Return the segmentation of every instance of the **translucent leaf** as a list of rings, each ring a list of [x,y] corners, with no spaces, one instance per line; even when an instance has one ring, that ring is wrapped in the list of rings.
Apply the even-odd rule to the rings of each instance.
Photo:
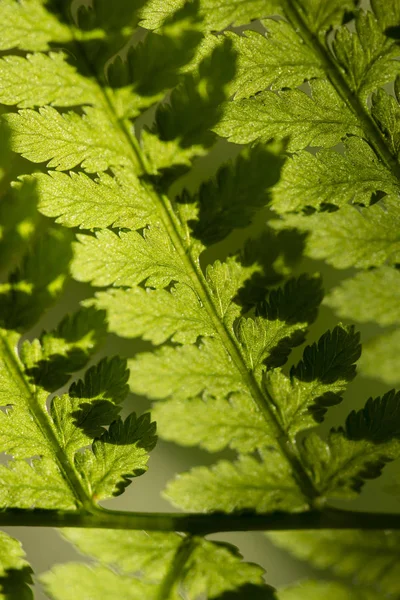
[[[374,321],[384,326],[400,323],[399,289],[400,281],[400,272],[396,269],[385,265],[377,269],[359,272],[354,277],[343,280],[340,285],[334,288],[325,300],[326,304],[333,308],[338,315],[345,318],[350,318],[360,322]]]
[[[0,50],[5,50],[13,48],[17,48],[30,51],[49,50],[49,42],[57,42],[63,44],[72,40],[73,36],[72,32],[68,26],[62,23],[53,15],[46,10],[43,2],[36,0],[23,0],[20,2],[13,0],[2,0],[1,6],[2,16],[0,28]]]
[[[229,102],[225,105],[222,118],[214,129],[218,134],[232,142],[239,144],[249,143],[258,140],[265,141],[288,138],[288,151],[295,151],[310,146],[317,146],[328,147],[336,145],[347,135],[351,134],[361,136],[362,134],[356,118],[337,95],[330,84],[322,80],[315,80],[311,85],[312,97],[299,90],[287,90],[276,93],[269,91],[264,91],[252,98]]]
[[[273,209],[280,213],[299,210],[309,206],[317,208],[324,203],[342,206],[351,203],[369,204],[373,196],[378,190],[387,194],[399,194],[399,184],[397,180],[378,160],[375,154],[366,142],[356,137],[351,137],[344,142],[345,154],[332,150],[321,150],[315,155],[303,150],[287,160],[282,169],[282,177],[273,190]]]
[[[343,27],[337,31],[333,45],[336,57],[346,74],[347,79],[353,91],[361,97],[365,102],[369,94],[385,84],[394,80],[399,70],[398,62],[394,59],[399,57],[400,51],[397,45],[385,35],[371,12],[358,11],[355,23],[356,32],[352,33],[347,27]]]
[[[395,385],[400,383],[400,373],[398,367],[398,358],[400,351],[400,329],[381,334],[369,340],[363,344],[363,350],[360,362],[360,369],[363,375],[373,378],[379,379],[389,385]]]
[[[11,131],[11,145],[12,149],[31,161],[37,163],[47,162],[47,167],[63,171],[71,169],[80,164],[83,169],[90,173],[104,171],[113,166],[127,166],[131,164],[123,138],[118,135],[118,131],[107,117],[103,111],[89,107],[85,108],[83,117],[74,112],[70,112],[61,114],[51,107],[47,106],[36,111],[29,109],[22,109],[18,113],[8,114],[3,116]]]
[[[20,542],[3,532],[0,532],[0,596],[1,600],[33,600],[33,594],[30,585],[32,582],[32,570],[25,558],[25,554],[21,546]]]
[[[71,258],[71,235],[68,231],[52,228],[48,228],[42,236],[36,238],[24,258],[21,265],[11,274],[7,283],[0,283],[0,311],[1,315],[0,324],[3,328],[24,331],[36,323],[41,314],[59,297],[63,289],[67,274],[68,265]]]
[[[384,90],[380,89],[373,95],[371,111],[373,116],[378,123],[390,149],[394,156],[398,156],[400,149],[400,107],[398,101],[394,98],[386,93]],[[397,71],[398,73],[398,63],[396,63]]]
[[[290,25],[284,21],[275,21],[270,19],[263,22],[267,30],[267,34],[261,34],[255,31],[247,30],[241,35],[228,32],[224,33],[233,40],[233,47],[237,52],[237,72],[229,89],[235,94],[235,100],[252,96],[258,92],[269,88],[276,90],[286,87],[296,87],[300,85],[306,80],[322,76],[323,72],[317,56],[301,39]]]
[[[179,201],[183,203],[196,201],[199,207],[198,220],[188,222],[192,227],[194,236],[199,239],[206,245],[214,243],[224,238],[235,228],[246,228],[259,210],[269,203],[269,190],[279,179],[280,169],[283,161],[278,154],[278,148],[257,145],[243,151],[233,163],[222,166],[217,173],[215,178],[203,183],[194,198],[189,196],[187,192],[182,194]]]
[[[96,501],[113,496],[120,495],[131,482],[131,478],[142,474],[147,470],[148,452],[154,448],[156,440],[155,433],[155,423],[150,422],[149,413],[137,418],[135,413],[131,413],[124,422],[119,418],[110,425],[109,429],[93,442],[92,450],[87,450],[83,453],[76,454],[75,459],[79,471],[84,479],[91,497]]]
[[[284,548],[300,559],[305,560],[320,569],[330,569],[337,575],[343,578],[352,579],[357,585],[368,586],[372,593],[373,589],[382,593],[400,594],[400,581],[398,575],[398,559],[400,547],[400,537],[397,531],[364,531],[356,530],[348,531],[326,530],[309,532],[283,532],[268,534],[276,544]]]
[[[95,227],[106,227],[110,225],[123,228],[138,229],[145,227],[156,214],[156,209],[150,197],[133,173],[127,170],[117,169],[113,173],[114,177],[104,173],[94,180],[83,173],[70,172],[69,175],[55,171],[51,171],[47,174],[37,173],[28,181],[34,181],[39,198],[39,209],[45,215],[51,217],[57,217],[56,222],[68,227],[79,227],[87,229]]]
[[[200,13],[209,29],[220,30],[232,24],[239,25],[261,17],[265,17],[278,11],[281,4],[279,0],[232,0],[228,3],[222,0],[200,0]],[[147,29],[156,29],[161,26],[167,17],[176,10],[184,5],[184,0],[149,0],[141,11],[142,20],[140,24]]]
[[[70,488],[52,459],[44,458],[31,460],[31,465],[22,459],[8,462],[7,466],[0,465],[0,504],[1,508],[10,507],[30,509],[35,508],[69,510],[76,508],[76,499]]]
[[[51,52],[47,54],[27,54],[26,58],[12,55],[3,57],[0,61],[0,76],[2,84],[0,92],[0,102],[6,105],[15,105],[21,108],[49,105],[65,107],[88,104],[99,104],[102,100],[97,87],[90,80],[77,73],[76,69],[68,64],[65,60],[66,56],[61,52]]]
[[[190,345],[174,348],[166,346],[151,354],[147,353],[137,355],[134,359],[129,361],[130,374],[130,387],[135,393],[148,395],[152,399],[163,399],[172,396],[176,399],[182,399],[196,396],[207,390],[209,394],[219,395],[241,390],[243,385],[241,378],[220,342],[211,338],[205,338],[199,346]]]
[[[342,269],[354,266],[364,268],[381,265],[385,263],[393,264],[399,262],[400,258],[398,237],[396,233],[400,222],[400,213],[398,209],[398,202],[396,196],[387,196],[384,200],[366,208],[345,205],[338,211],[317,213],[309,215],[285,215],[284,227],[297,227],[300,231],[308,232],[306,244],[306,254],[315,259],[322,259],[337,268]],[[275,221],[273,226],[282,227],[282,223]]]
[[[295,436],[301,430],[315,426],[316,422],[322,422],[328,407],[340,403],[348,382],[354,378],[356,371],[355,363],[359,358],[361,351],[359,340],[359,334],[354,331],[354,327],[338,326],[323,335],[318,342],[305,348],[302,359],[297,365],[292,367],[288,378],[279,370],[269,371],[266,376],[265,383],[267,390],[279,413],[286,429],[291,436]]]
[[[272,444],[273,438],[269,431],[268,425],[250,396],[243,393],[230,395],[229,399],[221,398],[193,398],[189,400],[177,400],[173,398],[164,402],[156,403],[151,413],[156,420],[159,436],[166,440],[171,441],[183,446],[192,446],[199,445],[211,452],[217,452],[228,446],[242,453],[251,452],[257,448]]]
[[[321,597],[327,600],[381,600],[382,596],[378,593],[361,588],[360,589],[351,584],[347,585],[342,583],[318,581],[310,581],[306,580],[294,585],[279,590],[277,594],[277,600],[320,600]]]
[[[261,460],[248,455],[241,456],[237,462],[220,461],[210,468],[204,467],[195,467],[188,473],[179,475],[176,479],[169,483],[164,494],[173,504],[185,510],[194,511],[217,511],[230,512],[247,509],[259,512],[268,512],[276,510],[291,511],[300,510],[306,508],[306,501],[302,495],[294,479],[289,465],[279,452],[272,448],[264,453]]]
[[[158,345],[169,339],[174,342],[185,344],[194,343],[199,336],[213,335],[214,331],[208,315],[205,310],[200,304],[196,295],[188,286],[178,284],[169,291],[145,289],[138,287],[127,290],[110,290],[104,293],[98,292],[95,303],[97,307],[107,310],[109,329],[124,338],[139,337]]]
[[[304,275],[296,279],[290,279],[283,288],[279,288],[270,292],[267,301],[257,308],[260,315],[254,318],[241,318],[235,325],[235,333],[242,346],[247,365],[250,370],[257,372],[263,363],[270,367],[280,366],[285,363],[292,348],[302,343],[308,325],[314,321],[317,315],[317,310],[322,298],[321,282],[319,278]]]
[[[394,460],[400,456],[400,409],[399,394],[392,390],[383,396],[374,399],[370,398],[363,409],[359,411],[352,411],[346,421],[345,428],[331,431],[327,442],[323,442],[316,433],[310,433],[304,442],[302,449],[303,457],[313,475],[313,479],[317,488],[322,495],[351,499],[359,493],[366,480],[379,477],[383,468],[386,463]]]
[[[301,15],[309,29],[313,32],[323,36],[323,34],[333,26],[341,23],[346,12],[355,8],[356,0],[332,0],[328,3],[324,0],[299,0],[296,4]]]
[[[122,286],[132,286],[145,281],[149,287],[165,287],[173,280],[184,282],[188,279],[184,264],[164,229],[156,225],[143,230],[143,235],[137,232],[120,232],[119,235],[107,229],[97,232],[95,236],[78,235],[79,244],[75,244],[75,256],[71,267],[74,278],[81,281],[88,281],[97,286],[105,286],[111,284]]]

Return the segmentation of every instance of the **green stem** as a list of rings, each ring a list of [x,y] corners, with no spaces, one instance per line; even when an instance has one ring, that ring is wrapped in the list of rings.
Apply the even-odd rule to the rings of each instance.
[[[8,370],[10,379],[18,386],[21,396],[24,400],[26,407],[37,427],[54,452],[54,458],[63,476],[79,504],[88,511],[91,511],[95,505],[88,496],[74,467],[69,460],[66,454],[60,444],[54,431],[50,417],[38,397],[38,393],[33,385],[32,387],[25,377],[22,365],[12,346],[17,341],[17,337],[0,329],[0,342],[1,354],[4,361],[4,365]]]
[[[265,514],[249,513],[211,513],[207,514],[183,513],[155,513],[112,511],[100,509],[89,512],[85,511],[59,511],[35,509],[6,509],[0,512],[0,526],[54,527],[59,528],[67,527],[130,530],[140,530],[172,532],[176,531],[193,535],[206,535],[216,533],[238,531],[277,531],[333,529],[400,530],[400,514],[349,511],[331,508],[325,508],[324,510],[295,513],[273,512]]]
[[[394,156],[387,145],[386,141],[376,123],[364,104],[360,99],[358,95],[353,91],[329,49],[323,44],[318,36],[309,29],[301,13],[297,8],[295,0],[284,0],[284,9],[288,20],[294,29],[297,30],[303,40],[319,57],[328,79],[336,91],[350,109],[355,115],[359,121],[364,132],[365,137],[379,158],[397,179],[400,179],[400,166],[395,155]]]

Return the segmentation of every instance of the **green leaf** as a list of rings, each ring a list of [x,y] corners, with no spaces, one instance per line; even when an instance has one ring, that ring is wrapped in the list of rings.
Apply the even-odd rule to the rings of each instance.
[[[283,532],[268,534],[277,545],[286,549],[299,559],[306,560],[319,569],[331,569],[336,575],[346,579],[356,579],[358,585],[364,586],[381,593],[400,594],[400,582],[398,576],[398,558],[400,547],[400,537],[397,531],[367,531],[354,530],[350,531],[324,530],[310,532]]]
[[[27,180],[33,182],[39,198],[39,210],[48,217],[57,217],[56,222],[68,227],[92,228],[109,226],[133,229],[139,229],[145,227],[156,215],[156,209],[150,197],[134,174],[126,169],[114,169],[113,177],[104,173],[94,180],[83,173],[70,172],[69,175],[55,171],[51,171],[47,174],[37,173]]]
[[[184,344],[195,343],[199,336],[212,336],[214,331],[204,307],[201,306],[195,293],[186,285],[176,284],[170,291],[145,289],[138,287],[127,290],[112,290],[97,293],[95,303],[96,307],[107,310],[109,329],[124,338],[141,337],[157,345],[162,343],[169,339],[174,342]]]
[[[371,5],[381,27],[387,34],[394,33],[390,28],[396,29],[400,20],[400,7],[397,0],[371,0]]]
[[[369,94],[381,86],[394,80],[399,71],[397,59],[400,53],[398,46],[383,33],[377,21],[371,12],[358,11],[355,23],[356,32],[351,33],[345,25],[337,31],[333,44],[333,48],[338,62],[346,74],[346,78],[354,92],[365,102]]]
[[[161,227],[155,225],[144,230],[142,234],[133,231],[116,233],[106,229],[96,233],[96,237],[85,235],[78,235],[79,243],[75,244],[75,255],[71,267],[73,277],[79,281],[88,281],[97,286],[105,286],[111,284],[119,286],[131,286],[144,282],[150,287],[166,287],[173,279],[184,283],[188,279],[184,264],[166,233]]]
[[[52,459],[44,457],[40,459],[33,459],[30,464],[23,460],[16,460],[8,462],[7,466],[0,465],[0,504],[2,508],[10,507],[30,509],[35,508],[69,510],[76,508],[75,496]]]
[[[349,327],[337,326],[331,331],[325,333],[318,342],[305,348],[302,360],[295,366],[291,367],[290,376],[286,377],[280,370],[272,370],[266,374],[265,385],[271,398],[277,409],[289,435],[294,438],[299,431],[312,427],[323,419],[328,407],[340,403],[348,382],[354,378],[356,371],[355,363],[359,358],[361,351],[359,339],[359,334],[355,332],[353,326]]]
[[[265,91],[252,98],[229,102],[225,106],[222,119],[214,129],[219,135],[237,144],[244,144],[259,140],[265,142],[274,139],[288,139],[288,151],[300,150],[308,146],[317,146],[328,147],[336,145],[347,135],[351,134],[361,136],[362,134],[356,118],[350,111],[336,93],[328,82],[321,80],[314,80],[311,85],[312,97],[299,90],[286,90],[276,93],[269,91]]]
[[[237,53],[237,69],[234,79],[230,85],[230,89],[235,95],[235,100],[252,96],[260,91],[267,89],[277,90],[287,87],[297,87],[307,80],[322,76],[323,72],[317,56],[307,45],[303,43],[295,31],[287,22],[269,19],[262,22],[268,31],[264,34],[250,30],[246,30],[240,35],[229,32],[224,33],[233,41],[233,47]]]
[[[217,173],[215,178],[203,183],[194,198],[189,196],[187,192],[182,194],[179,201],[183,203],[197,202],[199,207],[198,221],[188,221],[193,230],[193,235],[207,245],[214,243],[224,238],[235,228],[243,228],[248,226],[258,211],[269,203],[269,190],[279,179],[279,173],[283,161],[278,154],[278,148],[256,145],[249,149],[244,150],[233,163],[222,166]]]
[[[303,443],[302,450],[303,458],[308,465],[309,470],[313,475],[313,479],[321,495],[350,499],[356,496],[360,491],[366,480],[379,477],[385,464],[396,459],[400,456],[400,411],[399,394],[392,390],[383,396],[374,399],[370,398],[363,409],[359,411],[352,411],[346,421],[345,428],[332,429],[327,442],[322,441],[316,433],[310,433]]]
[[[243,386],[241,378],[221,343],[217,339],[205,338],[199,346],[189,345],[174,348],[166,346],[152,353],[139,354],[129,362],[131,390],[139,394],[143,394],[155,399],[163,399],[172,396],[176,399],[183,399],[197,396],[205,391],[214,395],[222,395],[241,390]]]
[[[45,9],[44,2],[36,0],[24,0],[20,3],[15,0],[2,0],[1,6],[2,16],[0,28],[0,50],[5,50],[15,48],[23,50],[33,51],[48,50],[51,42],[56,42],[62,45],[72,40],[73,36],[72,32],[68,26],[61,22],[53,15]]]
[[[3,532],[0,532],[0,596],[1,600],[33,600],[33,595],[30,586],[32,583],[32,570],[25,558],[25,554],[21,546],[20,542]]]
[[[204,467],[195,467],[188,473],[182,474],[168,484],[163,495],[175,505],[184,510],[195,511],[222,511],[227,513],[239,510],[253,510],[257,512],[270,512],[275,510],[292,511],[304,509],[307,503],[296,483],[287,462],[277,450],[272,448],[263,452],[260,460],[249,455],[241,456],[236,462],[220,461],[210,468]]]
[[[84,379],[73,383],[69,389],[69,394],[53,398],[50,407],[50,414],[53,420],[60,444],[67,454],[73,456],[76,451],[92,442],[93,438],[100,437],[105,431],[104,426],[107,426],[118,417],[118,413],[121,409],[118,405],[123,401],[128,392],[127,382],[129,375],[126,365],[126,361],[117,357],[110,359],[103,359],[97,364],[86,371]]]
[[[209,29],[220,30],[232,24],[238,25],[246,23],[254,19],[267,16],[272,13],[279,12],[281,3],[280,0],[232,0],[228,3],[223,0],[200,0],[200,15],[204,18],[206,25]],[[141,26],[150,29],[158,29],[172,13],[184,5],[185,0],[149,0],[141,11]]]
[[[274,442],[264,418],[257,408],[251,397],[244,393],[240,394],[230,394],[229,399],[221,398],[196,398],[180,400],[172,399],[162,402],[156,403],[152,410],[152,414],[157,423],[158,432],[161,438],[183,446],[192,446],[199,445],[210,452],[216,452],[229,447],[244,454]]]
[[[48,167],[63,171],[71,169],[80,164],[83,169],[90,173],[104,171],[113,166],[131,166],[131,161],[127,154],[125,143],[103,111],[90,107],[85,107],[83,117],[74,112],[60,113],[50,106],[46,106],[36,111],[29,109],[22,109],[18,113],[8,114],[3,117],[11,129],[11,148],[29,160],[36,163],[46,162]]]
[[[333,212],[324,212],[307,215],[286,215],[283,223],[274,220],[273,225],[278,228],[285,227],[294,227],[303,232],[308,232],[306,243],[306,254],[314,259],[323,259],[336,268],[343,269],[354,266],[364,268],[381,265],[385,263],[396,264],[400,259],[397,231],[400,221],[400,215],[397,198],[393,196],[386,196],[384,200],[366,208],[345,205],[340,210]]]
[[[395,385],[400,383],[400,374],[398,368],[398,358],[400,351],[400,329],[381,334],[369,340],[363,344],[362,356],[360,362],[360,369],[363,375],[367,377],[379,379],[389,385]]]
[[[281,179],[274,188],[272,205],[274,210],[279,213],[294,211],[310,206],[316,208],[323,204],[333,204],[340,207],[350,203],[363,204],[368,205],[378,190],[387,194],[399,194],[399,185],[398,181],[377,158],[374,152],[366,142],[356,137],[351,137],[344,142],[344,154],[331,150],[321,150],[314,155],[307,151],[301,151],[289,158],[283,166]]]
[[[379,268],[360,272],[353,277],[343,280],[340,285],[334,288],[324,301],[329,306],[339,315],[344,318],[350,318],[360,322],[367,322],[374,321],[383,326],[400,323],[400,309],[399,305],[400,295],[399,289],[400,281],[400,273],[396,268],[385,266]]]
[[[373,95],[371,111],[374,118],[378,124],[387,143],[394,156],[398,156],[400,149],[400,107],[398,101],[383,90],[380,89]]]
[[[321,597],[327,600],[381,600],[382,596],[378,593],[368,590],[362,588],[358,588],[352,584],[347,585],[335,582],[313,581],[306,580],[294,585],[279,590],[277,594],[277,600],[320,600]]]
[[[89,104],[98,105],[102,100],[97,87],[91,80],[78,74],[75,68],[66,62],[66,55],[61,52],[51,52],[47,54],[36,53],[27,54],[26,58],[19,56],[6,56],[0,60],[0,76],[2,83],[2,87],[0,91],[0,102],[6,105],[15,105],[21,108],[28,108],[37,106],[50,105],[63,107]]]
[[[25,256],[20,267],[11,274],[7,283],[0,283],[0,325],[5,328],[20,331],[24,331],[34,325],[41,315],[59,296],[63,290],[67,274],[68,265],[71,258],[71,235],[68,231],[52,228],[48,228],[43,235],[33,240],[31,247]]]
[[[323,0],[296,0],[297,9],[298,9],[307,26],[310,31],[323,37],[326,31],[333,26],[341,23],[347,11],[351,11],[355,8],[356,0],[332,0],[328,3]]]
[[[83,453],[76,454],[75,459],[78,469],[85,481],[88,491],[93,499],[97,501],[110,497],[120,495],[131,482],[131,478],[142,474],[147,470],[148,452],[154,448],[156,442],[155,431],[155,423],[150,422],[150,414],[145,414],[138,418],[135,413],[131,413],[124,422],[119,418],[110,425],[109,429],[93,442],[92,450],[87,450]]]
[[[307,326],[314,321],[317,315],[317,310],[322,298],[321,282],[319,278],[304,275],[297,279],[290,279],[283,288],[279,288],[271,291],[266,301],[258,307],[258,315],[254,318],[241,318],[235,325],[235,331],[237,338],[241,344],[248,368],[258,374],[264,369],[263,365],[270,367],[277,367],[285,363],[292,348],[303,342]]]

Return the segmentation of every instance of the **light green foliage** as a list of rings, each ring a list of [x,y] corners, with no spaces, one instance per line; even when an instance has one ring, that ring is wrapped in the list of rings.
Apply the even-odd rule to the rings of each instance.
[[[82,551],[95,557],[101,563],[91,567],[72,563],[56,567],[41,578],[52,599],[59,600],[68,600],[73,598],[75,593],[83,594],[83,598],[88,598],[117,593],[124,598],[156,600],[161,597],[165,600],[179,600],[183,591],[187,600],[196,600],[206,592],[209,599],[219,597],[223,592],[235,589],[248,582],[260,587],[262,583],[262,569],[258,566],[242,562],[241,557],[236,548],[229,544],[209,542],[201,538],[185,538],[173,533],[118,532],[93,530],[84,534],[75,530],[68,530],[67,537],[75,542]],[[162,586],[162,577],[171,569],[179,565],[184,557],[185,563],[177,580],[172,582],[172,586],[167,588]],[[125,573],[140,572],[143,579],[128,577]],[[68,579],[68,586],[59,585],[64,580]]]
[[[397,234],[397,229],[400,218],[397,199],[394,195],[385,197],[383,201],[366,208],[349,205],[344,205],[340,211],[315,213],[307,216],[303,215],[287,215],[284,222],[284,226],[297,227],[302,231],[309,232],[306,244],[306,252],[311,258],[322,259],[337,268],[342,269],[354,266],[364,268],[381,265],[385,263],[393,264],[399,261],[399,242]],[[274,225],[281,229],[283,223],[275,220]]]
[[[215,452],[229,446],[233,449],[243,453],[250,452],[272,440],[272,436],[268,437],[268,430],[262,416],[249,395],[236,393],[227,398],[193,398],[189,400],[178,400],[172,399],[155,405],[152,412],[157,424],[158,431],[163,438],[187,446],[199,445],[211,452]]]
[[[399,194],[399,182],[377,159],[375,154],[365,141],[351,136],[344,144],[344,155],[334,150],[322,150],[314,155],[306,151],[299,152],[286,162],[282,170],[282,176],[278,184],[274,187],[272,204],[275,211],[279,213],[298,211],[306,206],[317,208],[323,204],[333,204],[340,207],[350,203],[368,205],[373,195],[377,189],[388,194]]]
[[[21,546],[20,542],[3,532],[0,532],[0,596],[1,600],[33,600],[33,595],[30,586],[32,579],[31,575],[32,570],[29,564],[25,558],[25,554]]]
[[[383,333],[368,340],[363,346],[363,350],[360,365],[361,372],[368,377],[380,379],[389,385],[397,385],[400,381],[400,374],[398,368],[398,358],[400,350],[400,333],[399,328],[395,330]]]
[[[396,297],[399,256],[399,121],[398,0],[373,0],[365,13],[353,0],[147,0],[61,4],[52,0],[0,0],[0,94],[3,147],[0,153],[0,248],[6,270],[0,284],[0,449],[14,458],[0,468],[0,504],[6,518],[58,519],[99,528],[120,518],[121,530],[73,530],[66,535],[95,563],[57,566],[42,578],[49,597],[62,600],[117,598],[159,600],[226,598],[374,600],[382,593],[396,595],[393,562],[364,565],[338,546],[316,552],[348,576],[352,583],[307,582],[275,592],[263,584],[261,568],[243,562],[235,548],[190,535],[128,530],[146,522],[169,529],[178,521],[200,533],[202,517],[144,516],[102,510],[97,503],[122,493],[135,477],[145,472],[156,439],[151,414],[119,416],[128,388],[150,399],[163,439],[225,454],[207,467],[199,465],[168,483],[165,495],[177,506],[195,512],[256,513],[324,511],[330,499],[352,499],[400,453],[399,394],[392,390],[372,400],[325,435],[310,430],[323,421],[328,408],[341,402],[360,355],[359,336],[352,326],[336,326],[303,349],[301,360],[291,357],[292,349],[304,343],[323,296],[319,276],[300,275],[296,265],[303,254],[341,268],[370,269],[354,275],[330,293],[326,302],[342,316],[391,326],[398,323]],[[42,333],[40,319],[62,293],[69,274],[97,288],[79,311]],[[109,332],[161,346],[128,359],[96,357],[107,321]],[[213,147],[218,135],[248,148],[231,148],[235,160],[218,168]],[[391,330],[381,376],[391,381],[399,368],[387,358],[398,345],[397,331]],[[381,355],[383,339],[376,338],[363,363],[366,373]],[[211,162],[215,176],[195,187]],[[211,524],[230,519],[217,514],[204,516]],[[246,242],[249,224],[262,235]],[[79,228],[72,254],[70,241]],[[91,288],[75,284],[89,296]],[[369,548],[353,535],[354,544]]]
[[[291,436],[295,436],[299,431],[313,426],[317,422],[321,422],[328,407],[341,402],[343,393],[347,385],[355,376],[355,363],[360,355],[361,349],[359,341],[359,334],[355,332],[353,327],[349,328],[338,326],[332,332],[328,332],[321,337],[318,342],[305,348],[302,360],[295,366],[291,368],[289,377],[285,376],[280,370],[275,370],[266,374],[265,384],[280,414],[286,430]]]
[[[228,32],[224,34],[232,39],[234,48],[238,53],[236,74],[230,88],[235,94],[235,100],[247,98],[264,89],[281,89],[285,87],[295,87],[302,84],[305,80],[321,76],[323,73],[317,57],[313,51],[301,41],[291,26],[283,20],[279,21],[270,19],[262,22],[266,29],[265,35],[255,31],[245,31],[243,35],[239,35]]]
[[[284,532],[269,534],[273,541],[286,549],[302,560],[307,560],[319,569],[332,569],[334,573],[342,578],[352,581],[356,578],[357,584],[369,590],[371,594],[377,593],[381,599],[383,593],[394,594],[395,598],[400,591],[400,584],[398,576],[398,561],[400,541],[399,534],[394,531],[340,531],[326,530],[309,532]]]
[[[355,22],[356,32],[352,34],[347,28],[343,27],[337,32],[333,46],[334,51],[339,63],[345,72],[352,89],[359,97],[365,101],[370,93],[387,83],[394,80],[399,71],[399,65],[395,59],[399,57],[400,51],[395,42],[387,37],[381,30],[377,21],[371,12],[360,11]]]
[[[307,503],[298,486],[288,470],[286,461],[279,451],[272,448],[262,453],[260,458],[249,456],[241,456],[237,462],[220,461],[211,468],[201,467],[195,467],[189,473],[182,475],[167,486],[165,494],[173,503],[183,509],[191,511],[217,511],[230,512],[250,508],[258,512],[269,512],[275,510],[292,511],[304,509]],[[191,493],[194,488],[197,494]]]
[[[199,336],[214,335],[204,309],[200,304],[191,288],[185,285],[178,284],[169,291],[164,289],[154,290],[149,288],[145,289],[140,287],[132,288],[127,291],[118,289],[98,293],[96,299],[96,307],[107,310],[108,320],[110,329],[122,337],[141,337],[158,345],[169,339],[174,342],[185,344],[194,343]]]
[[[399,293],[400,275],[398,270],[387,266],[383,266],[378,268],[358,273],[355,277],[346,279],[332,291],[325,301],[330,306],[342,317],[351,318],[360,322],[374,321],[384,326],[400,323]]]
[[[150,198],[132,172],[125,169],[115,169],[112,177],[104,173],[94,180],[83,173],[70,172],[69,175],[55,171],[49,171],[48,175],[37,173],[28,181],[33,183],[40,200],[39,208],[44,215],[51,217],[58,217],[55,221],[69,227],[79,226],[80,228],[89,229],[93,227],[105,227],[109,225],[134,229],[139,229],[146,226],[150,221],[155,212],[155,208]]]
[[[355,117],[328,83],[316,79],[311,85],[311,96],[302,91],[296,89],[283,91],[276,93],[265,91],[249,99],[244,99],[232,102],[225,105],[223,116],[221,120],[214,130],[220,135],[237,144],[244,144],[259,140],[265,142],[273,139],[284,139],[288,137],[288,150],[293,151],[299,150],[309,146],[331,147],[340,142],[347,134],[360,135],[361,131]]]

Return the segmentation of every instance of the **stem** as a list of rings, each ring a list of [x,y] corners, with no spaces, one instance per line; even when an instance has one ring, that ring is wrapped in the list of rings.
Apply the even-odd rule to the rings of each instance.
[[[277,531],[333,529],[400,530],[400,514],[350,511],[331,508],[327,508],[320,511],[312,511],[297,513],[271,512],[266,514],[249,513],[212,513],[206,514],[184,513],[154,513],[114,511],[98,509],[91,512],[81,511],[59,511],[35,509],[6,509],[0,512],[0,526],[54,527],[59,528],[67,527],[130,530],[140,530],[172,532],[176,531],[196,535],[206,535],[214,533],[241,531]]]
[[[379,158],[397,179],[400,179],[400,166],[396,156],[392,154],[386,143],[386,141],[376,123],[359,97],[352,89],[348,83],[343,73],[328,48],[321,42],[320,38],[309,29],[300,12],[296,7],[294,0],[284,0],[284,9],[288,20],[294,29],[298,32],[305,43],[319,56],[327,77],[329,81],[339,95],[350,109],[357,117],[364,131],[365,137]]]
[[[69,460],[54,431],[50,417],[40,401],[34,387],[29,384],[24,375],[22,366],[11,345],[13,341],[10,334],[0,329],[0,345],[5,367],[9,370],[10,379],[18,386],[21,395],[32,418],[41,434],[51,447],[54,453],[54,459],[79,504],[88,511],[92,510],[94,505],[88,496],[74,467]]]

